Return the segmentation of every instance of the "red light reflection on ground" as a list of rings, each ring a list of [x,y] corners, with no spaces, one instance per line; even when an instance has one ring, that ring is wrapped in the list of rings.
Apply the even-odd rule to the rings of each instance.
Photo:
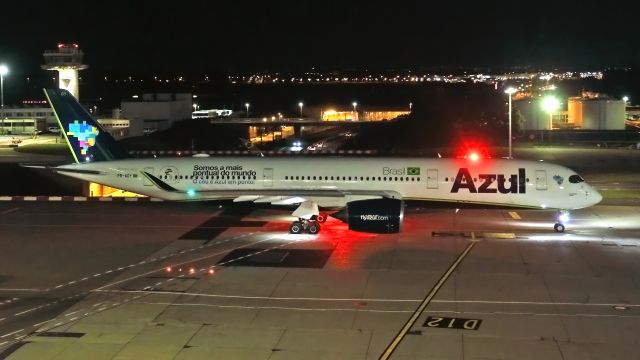
[[[359,232],[349,230],[347,224],[335,218],[329,217],[326,222],[321,224],[321,230],[313,241],[315,242],[329,244],[333,245],[334,249],[331,257],[329,263],[333,266],[340,269],[349,269],[359,266],[359,259],[362,254],[361,248],[366,246],[365,242],[377,237],[378,234]],[[273,221],[265,225],[265,231],[282,232],[289,232],[290,222],[277,222]]]
[[[377,234],[358,232],[349,230],[347,224],[335,219],[329,218],[322,228],[319,239],[332,243],[335,247],[329,262],[330,264],[339,269],[350,269],[358,267],[363,253],[362,248],[366,246],[366,242],[370,241],[378,236]]]
[[[420,221],[419,221],[415,218],[411,216],[407,216],[407,214],[405,213],[402,224],[401,232],[411,233],[417,231],[416,229],[422,225],[423,228],[425,224],[420,224]]]
[[[290,229],[291,222],[270,221],[266,224],[263,227],[265,231],[272,232],[289,232],[289,227]]]

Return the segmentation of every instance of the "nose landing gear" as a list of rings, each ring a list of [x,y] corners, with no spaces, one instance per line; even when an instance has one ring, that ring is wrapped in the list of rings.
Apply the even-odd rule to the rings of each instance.
[[[569,215],[569,211],[567,210],[559,210],[556,215],[556,221],[554,225],[554,230],[557,232],[564,232],[565,228],[564,224],[568,222],[570,218]]]

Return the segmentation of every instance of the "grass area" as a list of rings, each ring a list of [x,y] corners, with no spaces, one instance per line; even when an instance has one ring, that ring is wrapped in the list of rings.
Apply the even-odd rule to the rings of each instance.
[[[53,155],[62,156],[69,155],[69,149],[66,143],[54,143],[50,144],[32,144],[20,146],[14,150],[23,153],[29,153],[47,155]]]

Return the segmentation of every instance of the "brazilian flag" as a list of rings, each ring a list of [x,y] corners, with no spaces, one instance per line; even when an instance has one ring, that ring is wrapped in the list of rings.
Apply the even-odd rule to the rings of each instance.
[[[413,175],[411,176],[420,175],[420,168],[418,167],[408,167],[407,170],[407,175]]]

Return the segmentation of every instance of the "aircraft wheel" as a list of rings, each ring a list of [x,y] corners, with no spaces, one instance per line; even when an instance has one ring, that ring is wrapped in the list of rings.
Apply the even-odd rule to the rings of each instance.
[[[322,223],[326,222],[327,218],[327,215],[325,213],[321,213],[317,215],[316,219],[318,223]]]
[[[297,221],[293,221],[290,227],[290,233],[294,234],[298,234],[302,232],[303,228],[301,222]]]
[[[564,232],[565,228],[565,226],[561,223],[558,223],[554,224],[554,230],[557,232]]]
[[[308,230],[310,234],[315,234],[319,233],[320,229],[320,225],[316,222],[311,222],[313,223],[309,224]]]

